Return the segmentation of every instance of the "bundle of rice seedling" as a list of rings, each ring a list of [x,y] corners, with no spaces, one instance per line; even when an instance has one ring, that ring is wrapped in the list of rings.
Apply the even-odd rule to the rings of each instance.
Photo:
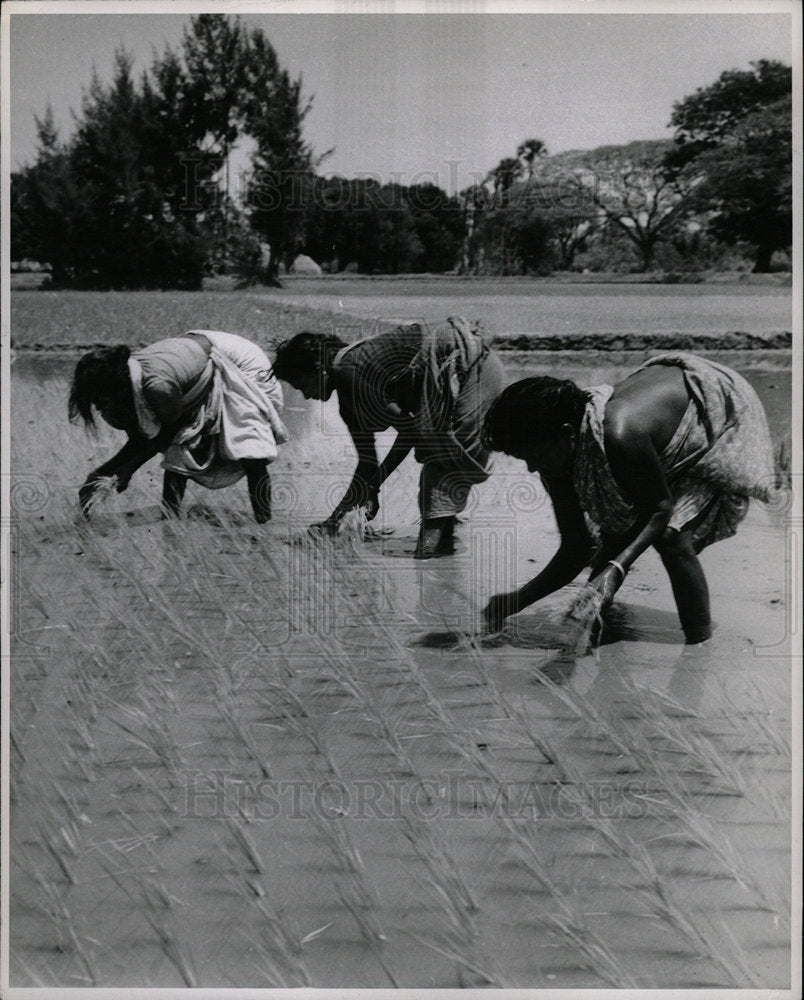
[[[596,640],[602,627],[602,613],[604,598],[598,589],[590,582],[581,587],[567,610],[561,616],[560,621],[567,634],[563,648],[577,655],[585,655],[596,642],[593,642],[593,635]]]
[[[349,554],[356,555],[361,548],[366,535],[367,525],[366,508],[358,507],[347,512],[344,516],[339,525],[336,537],[338,546]]]
[[[369,526],[365,507],[358,507],[346,512],[336,526],[329,522],[312,525],[293,539],[294,544],[304,547],[315,547],[330,539],[337,549],[345,552],[350,555],[357,555],[366,539],[383,537],[387,532],[376,530]]]
[[[118,479],[117,475],[99,477],[91,484],[91,492],[88,491],[88,495],[86,499],[82,501],[85,512],[88,516],[94,513],[96,507],[106,500],[116,491],[118,483]]]

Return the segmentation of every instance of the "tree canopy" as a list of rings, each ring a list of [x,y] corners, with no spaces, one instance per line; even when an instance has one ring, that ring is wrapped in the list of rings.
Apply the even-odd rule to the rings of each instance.
[[[677,178],[698,178],[694,201],[696,210],[708,213],[711,232],[724,242],[745,241],[756,246],[755,271],[769,271],[773,251],[788,249],[792,240],[792,120],[791,115],[792,69],[778,62],[763,60],[752,64],[751,71],[728,70],[712,86],[700,89],[674,106],[670,124],[676,127],[675,143],[664,161]]]
[[[235,16],[202,13],[190,19],[177,50],[166,48],[138,78],[126,51],[117,52],[110,82],[91,77],[71,136],[61,140],[48,109],[37,121],[38,146],[35,161],[11,176],[11,257],[50,263],[54,283],[82,287],[199,287],[205,275],[234,271],[244,279],[277,283],[281,266],[290,267],[299,252],[310,255],[328,271],[347,269],[368,273],[445,272],[500,274],[550,273],[553,269],[642,270],[668,266],[688,271],[718,263],[733,246],[760,271],[770,269],[773,252],[790,247],[792,222],[791,68],[765,59],[744,70],[730,70],[672,106],[673,140],[642,141],[550,156],[542,138],[525,138],[478,182],[452,197],[432,182],[407,186],[371,177],[325,177],[318,173],[329,152],[317,153],[304,137],[304,124],[311,107],[301,79],[288,73],[266,35]],[[228,171],[236,150],[248,155],[247,183],[236,195]],[[265,267],[264,244],[270,245],[270,264]]]
[[[280,223],[271,226],[257,214],[253,233],[244,214],[231,203],[226,169],[234,142],[249,135],[257,147],[258,164],[278,165],[283,175],[311,170],[312,153],[301,141],[301,123],[310,105],[301,98],[301,80],[291,80],[261,30],[247,32],[237,17],[207,13],[192,18],[178,53],[168,48],[138,80],[133,78],[131,57],[123,51],[117,52],[112,82],[104,84],[94,75],[84,95],[74,135],[61,143],[48,112],[40,122],[37,160],[14,176],[12,187],[15,250],[51,264],[56,283],[100,287],[199,287],[204,274],[235,253],[251,261],[259,256],[260,235],[267,237],[278,260],[292,234],[286,223],[290,193],[284,185],[275,185],[271,195],[278,204]]]

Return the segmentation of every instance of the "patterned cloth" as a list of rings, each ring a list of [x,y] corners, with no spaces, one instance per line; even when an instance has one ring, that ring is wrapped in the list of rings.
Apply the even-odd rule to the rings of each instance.
[[[445,323],[433,328],[415,323],[347,346],[337,354],[332,367],[336,375],[349,376],[350,395],[339,392],[339,404],[343,420],[354,430],[375,432],[388,428],[387,403],[396,403],[406,416],[393,425],[399,430],[413,434],[415,459],[422,464],[418,504],[423,517],[432,518],[456,514],[465,508],[471,486],[488,478],[491,470],[491,455],[481,442],[482,425],[486,412],[505,384],[501,361],[484,342],[480,328],[459,317],[451,317]]]
[[[181,421],[182,426],[163,454],[163,467],[192,479],[209,488],[219,489],[238,481],[244,474],[241,459],[261,459],[272,461],[278,455],[278,445],[287,440],[288,435],[280,416],[283,403],[281,386],[273,374],[269,359],[259,347],[244,338],[220,331],[199,330],[186,337],[162,341],[130,356],[129,367],[140,431],[149,439],[157,435],[163,423]],[[212,344],[209,356],[192,337],[196,334],[204,337]]]
[[[718,540],[732,536],[747,513],[750,497],[767,502],[774,498],[775,488],[772,447],[766,416],[756,393],[740,375],[724,366],[681,352],[673,352],[651,358],[640,370],[660,364],[677,366],[682,369],[690,400],[679,427],[659,458],[674,501],[669,527],[679,530],[698,518],[693,531],[693,544],[697,551]],[[604,449],[604,421],[606,405],[614,389],[610,385],[588,388],[589,400],[581,426],[573,480],[582,506],[594,525],[604,534],[624,534],[634,528],[638,513],[615,481]]]

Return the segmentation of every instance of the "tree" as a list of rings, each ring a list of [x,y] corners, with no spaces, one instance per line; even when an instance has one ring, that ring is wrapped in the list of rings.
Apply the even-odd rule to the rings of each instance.
[[[305,209],[304,196],[298,197],[298,179],[309,185],[316,160],[301,136],[301,123],[311,104],[301,102],[301,81],[290,80],[261,31],[246,32],[239,19],[221,15],[194,16],[183,37],[183,57],[168,48],[137,81],[133,78],[131,57],[122,50],[116,54],[113,79],[106,85],[95,75],[85,93],[73,137],[60,144],[48,115],[39,123],[40,144],[35,163],[16,174],[12,183],[13,240],[15,253],[52,263],[54,281],[100,287],[199,287],[205,273],[236,261],[254,270],[259,256],[258,232],[267,233],[276,269],[282,253],[292,250]],[[229,198],[228,177],[221,191],[220,171],[226,175],[232,146],[248,135],[256,143],[255,166],[270,194],[269,205],[258,204],[256,214],[247,220]]]
[[[487,179],[493,184],[494,202],[504,208],[508,203],[510,190],[515,182],[522,174],[522,164],[518,158],[509,157],[501,160],[495,168],[489,172]]]
[[[791,99],[792,75],[790,67],[777,62],[763,60],[752,64],[752,71],[728,70],[710,87],[700,89],[674,106],[671,122],[676,128],[675,143],[666,156],[666,164],[675,177],[699,177],[694,201],[697,209],[709,214],[709,228],[716,237],[727,242],[745,241],[756,246],[755,272],[769,271],[773,251],[790,247],[792,239],[792,144]]]
[[[314,186],[315,170],[328,155],[329,151],[317,157],[303,138],[302,125],[311,108],[311,101],[302,99],[303,78],[292,79],[286,70],[280,68],[275,51],[260,29],[253,29],[247,39],[244,56],[247,84],[245,114],[245,131],[257,144],[251,158],[252,176],[247,193],[251,224],[262,240],[272,245],[268,279],[270,284],[278,284],[279,263],[291,264],[304,239],[303,228]]]
[[[38,149],[35,163],[11,175],[10,204],[11,255],[13,259],[31,258],[50,265],[54,283],[63,283],[68,272],[70,253],[69,249],[73,241],[76,217],[80,215],[81,194],[72,182],[66,149],[60,141],[54,125],[52,110],[49,105],[43,118],[36,118]]]
[[[458,265],[463,235],[463,221],[461,208],[457,198],[451,197],[435,184],[423,183],[406,189],[404,196],[422,250],[414,263],[413,269],[418,272],[441,273],[452,270]]]
[[[458,201],[461,210],[463,235],[458,271],[460,275],[474,273],[478,267],[479,259],[482,255],[482,249],[479,245],[478,233],[484,214],[489,207],[490,198],[486,187],[481,184],[474,184],[459,192]]]
[[[247,37],[239,19],[220,14],[201,14],[193,18],[183,34],[182,47],[187,81],[182,102],[187,140],[201,152],[206,161],[223,171],[221,210],[221,238],[226,248],[230,210],[230,154],[244,127],[244,95],[250,82],[247,76]]]
[[[547,152],[547,146],[541,139],[531,138],[522,142],[517,149],[517,158],[524,163],[527,170],[527,174],[529,181],[532,177],[534,172],[534,166],[537,159],[546,156]]]
[[[104,86],[95,75],[84,97],[81,118],[69,148],[70,173],[84,195],[84,217],[72,251],[73,280],[102,287],[200,287],[206,259],[206,248],[198,233],[195,214],[178,211],[183,186],[181,155],[169,111],[160,94],[144,81],[139,90],[131,76],[131,57],[121,49],[116,55],[112,84]]]
[[[669,144],[662,140],[631,143],[625,146],[606,146],[581,155],[574,169],[575,181],[584,188],[592,203],[598,208],[603,224],[619,229],[632,244],[638,255],[640,271],[647,271],[652,266],[656,247],[660,240],[669,238],[683,221],[690,207],[690,195],[701,178],[693,174],[680,175],[666,166],[665,157]]]
[[[704,88],[698,88],[695,93],[674,104],[670,124],[676,129],[675,142],[677,147],[696,146],[695,153],[699,152],[701,147],[713,147],[731,134],[736,126],[749,114],[775,104],[779,100],[790,96],[792,88],[792,68],[777,61],[761,60],[752,64],[751,72],[734,69],[723,72],[714,84]]]

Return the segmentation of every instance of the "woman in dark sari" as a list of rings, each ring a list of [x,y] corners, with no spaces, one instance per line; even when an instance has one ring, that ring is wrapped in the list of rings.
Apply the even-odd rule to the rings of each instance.
[[[357,450],[358,465],[345,495],[328,518],[314,529],[333,534],[347,510],[363,505],[370,519],[377,515],[379,487],[412,450],[421,467],[418,501],[422,519],[416,551],[418,559],[453,553],[456,516],[465,508],[471,486],[487,479],[490,472],[490,452],[480,438],[486,412],[505,384],[501,361],[484,342],[479,329],[460,317],[451,317],[436,329],[415,323],[348,345],[335,336],[302,332],[278,348],[273,372],[308,397],[325,400],[337,391],[340,412]],[[382,463],[378,461],[374,434],[390,427],[396,428],[397,437]]]

